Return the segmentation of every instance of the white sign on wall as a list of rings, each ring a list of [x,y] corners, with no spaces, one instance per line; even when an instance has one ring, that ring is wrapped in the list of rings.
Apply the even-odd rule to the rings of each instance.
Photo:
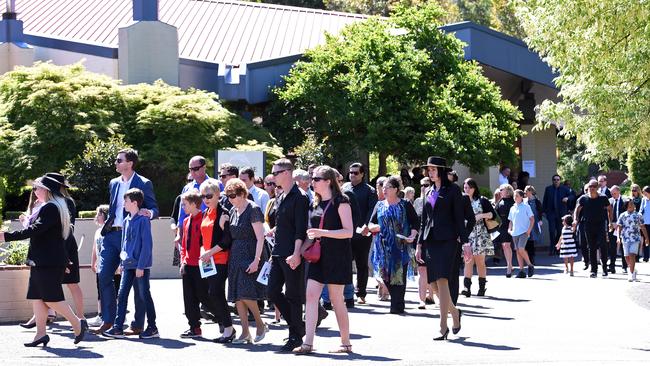
[[[525,171],[529,173],[531,178],[535,178],[536,176],[536,164],[535,160],[523,160],[522,163],[522,171]]]
[[[229,163],[241,169],[242,168],[248,166],[252,167],[255,171],[255,176],[259,176],[264,177],[266,173],[265,170],[265,153],[260,151],[242,151],[218,150],[215,155],[215,177],[217,177],[219,172],[219,166],[224,163]]]

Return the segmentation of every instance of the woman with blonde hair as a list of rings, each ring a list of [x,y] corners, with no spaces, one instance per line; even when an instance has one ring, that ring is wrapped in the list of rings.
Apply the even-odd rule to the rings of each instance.
[[[352,346],[350,342],[349,319],[344,299],[344,288],[346,284],[352,283],[352,252],[350,240],[353,235],[353,226],[352,211],[348,197],[343,194],[338,183],[336,171],[331,167],[324,165],[315,168],[312,174],[312,184],[314,191],[314,202],[310,212],[309,228],[307,232],[308,239],[303,245],[303,252],[313,244],[315,240],[320,240],[321,252],[319,260],[308,265],[305,313],[306,333],[304,343],[292,351],[298,354],[305,354],[314,352],[313,344],[318,318],[318,312],[319,302],[324,286],[327,285],[329,295],[336,317],[339,328],[341,340],[341,346],[330,353],[352,353]]]
[[[38,200],[43,203],[35,220],[25,229],[13,232],[0,232],[0,242],[30,239],[27,262],[30,267],[30,274],[27,297],[31,300],[36,321],[36,332],[33,342],[25,343],[25,347],[35,347],[42,344],[46,347],[51,338],[46,333],[46,321],[49,307],[64,316],[71,324],[75,335],[74,344],[79,343],[84,337],[86,328],[82,326],[81,320],[75,315],[69,305],[65,303],[65,299],[62,286],[62,281],[68,261],[65,248],[65,242],[70,233],[70,217],[66,202],[60,192],[61,186],[57,181],[44,175],[40,181],[35,181],[33,189]]]

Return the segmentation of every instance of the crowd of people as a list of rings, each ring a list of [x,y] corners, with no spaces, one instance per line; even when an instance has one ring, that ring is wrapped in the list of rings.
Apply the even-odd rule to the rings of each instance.
[[[390,302],[390,314],[405,314],[406,283],[418,276],[420,310],[439,299],[439,342],[461,331],[462,312],[456,305],[460,294],[470,298],[475,266],[478,277],[478,296],[485,296],[487,289],[487,256],[506,260],[506,278],[513,275],[513,252],[519,267],[517,279],[535,275],[535,246],[542,238],[542,217],[546,217],[550,237],[549,254],[563,257],[567,274],[574,275],[574,259],[581,253],[592,277],[596,277],[600,258],[603,277],[615,271],[618,251],[623,251],[623,272],[629,267],[629,281],[636,280],[635,264],[640,253],[648,253],[648,227],[650,223],[650,187],[632,186],[632,196],[624,200],[618,186],[607,187],[605,176],[590,180],[581,195],[561,183],[561,176],[555,175],[540,202],[524,171],[516,182],[506,179],[507,169],[501,170],[499,186],[491,200],[481,195],[476,179],[468,178],[461,183],[444,158],[433,156],[422,166],[395,176],[379,177],[372,186],[366,182],[368,173],[363,163],[350,164],[347,183],[340,171],[326,165],[298,169],[286,158],[273,162],[271,174],[258,178],[253,168],[222,164],[217,178],[208,177],[206,158],[196,155],[189,160],[187,181],[176,201],[172,221],[176,264],[182,279],[184,313],[189,326],[180,338],[202,337],[201,318],[208,318],[219,324],[220,334],[215,343],[249,344],[261,342],[270,330],[261,317],[266,305],[275,310],[275,323],[285,319],[289,335],[281,350],[307,355],[314,351],[316,328],[332,309],[337,319],[341,345],[330,352],[352,353],[348,308],[367,303],[369,274],[376,278],[379,298]],[[30,276],[27,298],[33,300],[34,317],[20,326],[37,329],[33,340],[24,346],[47,345],[46,324],[56,311],[71,323],[77,344],[83,340],[87,330],[111,339],[137,335],[140,339],[159,338],[154,300],[150,290],[150,271],[153,264],[153,242],[150,221],[159,215],[152,182],[135,172],[139,154],[133,149],[123,149],[116,155],[115,168],[120,175],[109,183],[109,204],[97,207],[96,222],[100,227],[95,236],[91,267],[97,272],[98,317],[85,320],[79,280],[79,261],[73,233],[75,210],[64,176],[51,172],[35,180],[29,207],[21,220],[25,229],[0,234],[0,242],[30,238],[28,261]],[[134,290],[135,314],[127,330],[123,330],[130,291]],[[62,285],[69,286],[76,306],[74,311],[65,302]],[[233,303],[240,323],[239,334],[233,325],[232,307]],[[255,335],[249,330],[250,321],[255,321]],[[463,262],[463,285],[458,283]]]

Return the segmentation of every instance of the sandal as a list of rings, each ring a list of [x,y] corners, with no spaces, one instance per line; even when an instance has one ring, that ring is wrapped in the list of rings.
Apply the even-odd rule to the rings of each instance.
[[[351,344],[349,345],[339,345],[341,346],[337,349],[328,352],[331,353],[352,353],[352,346]]]
[[[312,345],[304,343],[301,346],[294,348],[292,352],[299,355],[311,354],[314,350]]]

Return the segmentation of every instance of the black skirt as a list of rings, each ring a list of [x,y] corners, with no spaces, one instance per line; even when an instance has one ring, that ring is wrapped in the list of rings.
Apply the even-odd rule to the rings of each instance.
[[[67,267],[69,273],[64,273],[62,284],[74,284],[80,282],[80,274],[79,263],[78,250],[77,243],[72,233],[71,233],[65,243],[66,251],[70,263]]]
[[[426,247],[426,253],[425,260],[427,271],[428,282],[430,283],[442,278],[449,279],[450,277],[453,260],[457,252],[457,244],[456,240],[450,240],[446,241],[435,241],[424,244]]]
[[[65,300],[62,283],[65,267],[31,267],[30,272],[29,282],[27,295],[27,299],[34,300],[42,300],[46,302],[59,302]]]

